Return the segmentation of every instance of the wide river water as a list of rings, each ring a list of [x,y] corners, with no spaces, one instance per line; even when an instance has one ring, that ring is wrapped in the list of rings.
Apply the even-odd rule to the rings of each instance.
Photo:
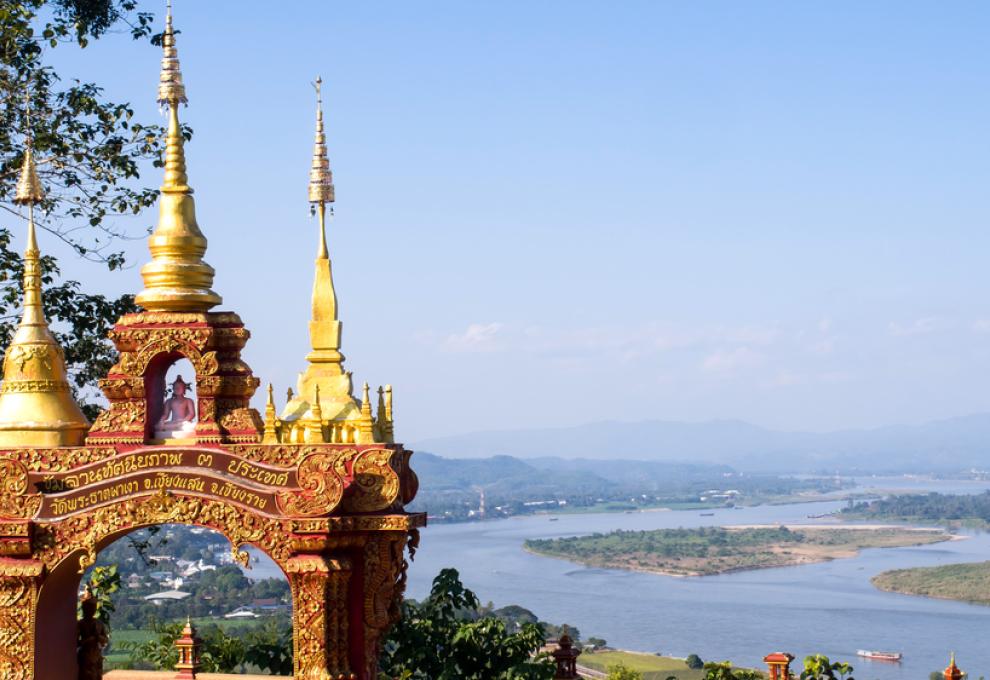
[[[800,658],[814,652],[853,663],[858,680],[922,679],[947,665],[949,653],[955,650],[960,667],[974,678],[990,673],[990,646],[983,637],[990,629],[990,607],[881,592],[870,585],[870,577],[888,569],[990,560],[990,533],[969,533],[965,539],[917,547],[863,550],[857,557],[810,565],[759,570],[704,577],[681,578],[583,566],[527,553],[521,547],[525,539],[569,536],[623,529],[632,530],[738,524],[823,523],[807,517],[840,509],[842,501],[716,510],[713,516],[701,516],[699,511],[648,511],[632,513],[562,514],[552,523],[546,515],[457,524],[438,524],[424,529],[420,549],[409,572],[408,595],[418,599],[427,595],[433,577],[444,567],[454,567],[483,602],[493,601],[497,607],[515,603],[533,611],[543,620],[577,626],[583,636],[604,637],[614,647],[682,656],[695,652],[706,660],[729,660],[751,667],[762,667],[762,656],[773,651],[787,651]],[[909,481],[899,480],[860,480],[861,488],[937,490],[949,493],[970,493],[990,488],[988,483]],[[856,649],[895,650],[905,654],[901,664],[856,658]]]

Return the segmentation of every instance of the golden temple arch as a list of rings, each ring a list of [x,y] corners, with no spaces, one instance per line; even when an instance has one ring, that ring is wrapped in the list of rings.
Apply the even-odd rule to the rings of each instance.
[[[209,527],[227,536],[241,560],[247,559],[242,547],[249,543],[268,553],[287,575],[293,596],[294,678],[373,680],[381,638],[397,617],[405,580],[407,546],[411,557],[426,517],[403,510],[416,494],[418,480],[408,464],[412,453],[393,441],[391,386],[378,388],[376,409],[367,383],[357,400],[340,349],[341,332],[326,235],[327,204],[335,200],[326,147],[318,80],[316,138],[308,195],[319,224],[308,364],[281,415],[277,414],[271,385],[263,418],[249,403],[260,383],[239,355],[251,336],[236,313],[210,311],[223,300],[212,290],[214,271],[203,259],[208,242],[197,224],[177,109],[186,99],[170,11],[167,16],[158,99],[169,111],[159,222],[148,241],[152,260],[140,270],[145,286],[136,299],[145,311],[121,316],[109,335],[120,356],[100,385],[109,405],[90,426],[71,396],[62,352],[49,330],[41,306],[40,258],[32,210],[44,197],[29,142],[15,200],[28,211],[23,317],[4,358],[0,403],[0,674],[4,680],[64,680],[76,678],[76,600],[81,574],[105,545],[134,530],[155,524],[176,523]],[[182,359],[189,362],[195,375],[166,380],[169,369]]]

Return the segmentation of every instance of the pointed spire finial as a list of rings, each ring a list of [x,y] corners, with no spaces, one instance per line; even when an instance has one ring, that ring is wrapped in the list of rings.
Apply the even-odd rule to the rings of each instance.
[[[33,152],[33,133],[31,123],[31,108],[30,93],[25,92],[26,124],[25,149],[20,176],[16,186],[15,195],[13,200],[14,204],[26,205],[32,207],[45,199],[45,193],[37,173]],[[29,233],[33,235],[33,220],[30,220]]]
[[[157,101],[160,105],[173,107],[180,103],[187,103],[187,99],[180,64],[176,47],[173,25],[172,8],[172,0],[167,0],[166,26],[162,38],[163,52]]]
[[[0,387],[0,446],[70,446],[82,444],[89,424],[71,394],[63,352],[51,333],[44,315],[42,300],[41,265],[34,220],[34,208],[45,196],[36,173],[32,151],[32,140],[29,126],[22,169],[13,201],[28,208],[28,232],[23,261],[23,311],[20,323],[6,351],[3,367],[3,381]]]
[[[223,301],[212,289],[215,270],[202,259],[207,247],[207,240],[200,230],[196,220],[193,190],[189,187],[182,131],[178,115],[178,104],[187,102],[177,51],[172,23],[171,3],[169,3],[163,42],[163,54],[157,102],[168,107],[169,120],[165,148],[165,169],[159,204],[159,222],[148,243],[153,260],[140,269],[146,288],[135,297],[138,304],[151,311],[205,312]]]
[[[335,191],[330,170],[325,137],[322,106],[322,78],[318,77],[314,84],[317,99],[316,124],[313,157],[308,191],[309,201],[316,210],[319,217],[319,235],[318,258],[324,259],[328,258],[328,252],[326,236],[326,203],[333,203],[335,199]]]

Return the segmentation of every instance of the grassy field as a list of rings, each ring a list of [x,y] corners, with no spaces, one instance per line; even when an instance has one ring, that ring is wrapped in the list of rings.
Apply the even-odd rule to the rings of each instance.
[[[854,556],[863,548],[894,547],[925,544],[947,540],[952,536],[941,530],[921,530],[909,528],[809,526],[776,527],[713,527],[694,529],[667,529],[648,531],[621,531],[587,536],[525,541],[525,549],[538,554],[566,559],[594,567],[627,569],[679,576],[699,576],[749,569],[798,565]]]
[[[872,583],[878,588],[887,591],[938,598],[963,601],[986,605],[990,605],[990,562],[973,563],[905,569],[884,572],[872,578]]]
[[[605,651],[592,653],[583,653],[579,658],[579,664],[596,670],[606,671],[609,666],[620,663],[643,674],[644,680],[664,680],[672,676],[680,680],[700,680],[704,673],[700,670],[694,670],[687,668],[683,659],[659,656],[642,653],[619,651]]]

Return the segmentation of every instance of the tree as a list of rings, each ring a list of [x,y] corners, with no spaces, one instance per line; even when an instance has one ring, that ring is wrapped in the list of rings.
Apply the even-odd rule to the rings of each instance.
[[[690,654],[686,659],[686,665],[691,669],[701,669],[705,666],[699,655],[695,654]]]
[[[590,645],[597,649],[602,649],[607,647],[607,642],[605,639],[597,637],[590,637],[586,640],[586,644]]]
[[[124,641],[118,645],[121,649],[130,652],[130,662],[125,665],[129,668],[144,668],[149,667],[155,670],[173,670],[178,660],[178,651],[174,643],[182,634],[184,624],[179,622],[164,624],[155,623],[152,627],[154,635],[144,642]]]
[[[434,580],[430,595],[422,602],[406,601],[402,606],[402,618],[392,629],[384,644],[380,664],[383,678],[398,678],[413,680],[550,680],[554,674],[553,661],[543,655],[536,655],[544,642],[544,631],[541,623],[523,622],[517,632],[510,633],[501,619],[480,615],[480,603],[476,595],[462,584],[455,569],[444,569]]]
[[[130,652],[130,661],[124,665],[128,668],[149,668],[153,670],[174,670],[178,660],[178,652],[174,642],[181,636],[185,624],[181,621],[164,624],[154,624],[153,629],[154,635],[144,642],[126,641],[119,644],[120,648]],[[214,624],[202,631],[201,670],[210,673],[229,673],[242,670],[249,653],[246,642],[237,636],[228,634]]]
[[[95,618],[103,623],[110,630],[110,615],[114,612],[115,607],[112,595],[120,590],[121,577],[118,571],[118,565],[112,565],[94,567],[90,574],[86,587],[96,602]],[[77,609],[77,618],[82,619],[81,600]]]
[[[841,662],[831,662],[827,656],[819,654],[805,657],[804,662],[804,669],[800,675],[800,680],[836,680],[840,678],[847,680],[853,680],[851,674],[854,669],[850,664]]]
[[[249,631],[245,639],[246,649],[245,658],[246,662],[272,675],[293,675],[293,634],[291,621],[270,619],[260,626]]]
[[[643,675],[621,663],[618,663],[607,667],[607,680],[643,680]]]
[[[120,24],[126,27],[135,39],[151,37],[152,14],[136,11],[137,0],[0,0],[0,208],[12,216],[23,217],[12,201],[28,133],[33,138],[38,171],[48,196],[35,212],[37,225],[73,248],[78,255],[117,270],[125,263],[122,253],[111,250],[118,239],[127,237],[117,218],[138,214],[155,202],[158,191],[139,185],[141,167],[147,163],[161,167],[162,136],[160,126],[137,123],[130,105],[107,100],[102,89],[92,82],[65,82],[44,62],[45,50],[82,48]],[[61,280],[57,263],[50,253],[42,261],[46,313],[65,352],[72,383],[87,415],[92,418],[100,410],[92,400],[99,395],[94,382],[112,366],[115,353],[105,338],[111,324],[122,314],[136,309],[131,295],[113,298],[82,292],[77,281]],[[12,229],[0,227],[0,350],[4,350],[19,316],[23,268],[20,255],[11,247]]]
[[[729,660],[722,662],[708,662],[703,665],[704,674],[703,680],[762,680],[764,676],[760,672],[748,669],[734,668]]]

